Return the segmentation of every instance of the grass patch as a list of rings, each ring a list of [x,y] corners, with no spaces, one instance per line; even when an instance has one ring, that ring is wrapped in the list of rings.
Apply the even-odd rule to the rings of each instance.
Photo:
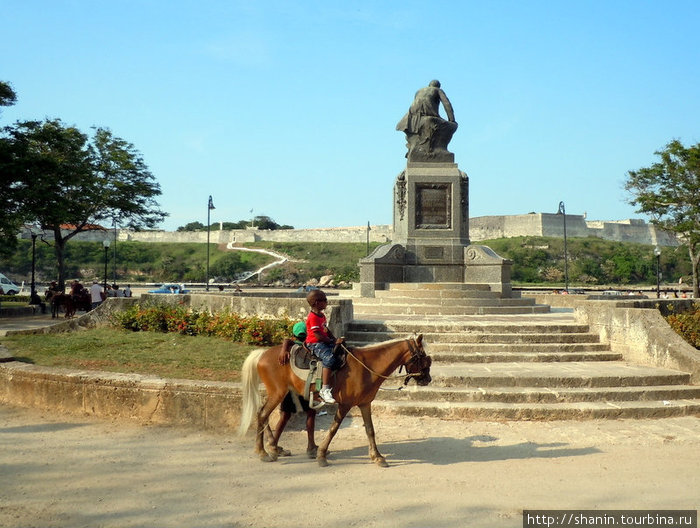
[[[172,333],[134,332],[111,328],[99,328],[89,330],[56,335],[23,335],[7,336],[0,341],[19,360],[42,366],[59,367],[154,375],[165,378],[220,381],[239,381],[241,364],[255,346],[237,343],[214,337],[194,337]]]

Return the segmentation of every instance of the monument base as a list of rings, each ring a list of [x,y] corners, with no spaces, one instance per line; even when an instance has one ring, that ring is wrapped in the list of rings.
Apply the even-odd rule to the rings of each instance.
[[[486,285],[501,298],[509,298],[513,296],[511,281],[512,262],[499,256],[490,247],[479,245],[470,245],[463,248],[463,264],[449,264],[419,265],[408,263],[406,248],[400,244],[386,244],[377,248],[368,256],[360,260],[360,296],[365,297],[375,297],[375,291],[388,289],[391,283],[420,283],[461,282],[478,286]]]

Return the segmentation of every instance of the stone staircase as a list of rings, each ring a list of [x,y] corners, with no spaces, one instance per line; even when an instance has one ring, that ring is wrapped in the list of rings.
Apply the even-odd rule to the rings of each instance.
[[[534,299],[524,298],[514,298],[502,299],[486,285],[455,283],[392,283],[388,290],[377,290],[374,298],[353,297],[353,304],[355,311],[367,315],[460,315],[519,314],[546,313],[550,311],[550,307],[545,305],[536,305]]]
[[[504,419],[562,419],[666,417],[700,413],[700,386],[690,385],[690,374],[671,370],[631,364],[614,352],[584,325],[577,323],[571,313],[557,312],[528,302],[515,306],[510,303],[490,304],[485,307],[470,303],[475,297],[466,294],[467,302],[458,306],[468,312],[445,316],[441,300],[449,301],[459,299],[455,288],[433,289],[441,294],[427,297],[422,290],[414,286],[417,296],[392,294],[378,297],[379,302],[353,299],[355,318],[345,334],[349,344],[357,346],[422,333],[426,350],[433,359],[432,382],[428,387],[417,387],[413,384],[400,391],[395,390],[400,384],[399,380],[386,382],[373,405],[378,412],[459,419],[499,420]],[[500,306],[505,309],[492,315],[473,315],[481,308],[495,309]],[[526,314],[509,312],[516,306],[520,309],[531,309]],[[380,307],[392,307],[381,315]],[[411,288],[397,289],[407,293]],[[457,308],[451,302],[446,307]]]

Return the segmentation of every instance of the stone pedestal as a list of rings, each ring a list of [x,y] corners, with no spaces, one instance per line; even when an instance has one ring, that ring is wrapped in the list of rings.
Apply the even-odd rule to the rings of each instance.
[[[406,168],[397,178],[394,191],[394,242],[405,247],[405,259],[404,282],[461,282],[463,278],[463,248],[469,244],[468,227],[468,176],[453,163],[409,162]]]
[[[392,243],[380,247],[367,257],[360,260],[360,292],[363,297],[375,297],[375,291],[385,289],[391,283],[464,283],[487,286],[502,297],[510,297],[512,292],[510,281],[511,262],[500,257],[487,247],[470,245],[469,234],[469,190],[467,173],[460,171],[456,163],[430,161],[414,162],[409,160],[405,170],[398,175],[394,188],[393,238]]]

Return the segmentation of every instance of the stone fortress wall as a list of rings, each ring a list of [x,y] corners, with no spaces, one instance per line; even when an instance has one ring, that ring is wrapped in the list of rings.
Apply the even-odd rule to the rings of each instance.
[[[470,217],[469,235],[472,242],[501,238],[530,236],[564,237],[564,219],[562,215],[546,213],[531,213],[519,215]],[[631,219],[616,221],[589,221],[582,215],[566,214],[567,237],[596,237],[608,240],[664,246],[678,246],[679,243],[674,234],[659,229],[641,219]],[[367,243],[367,226],[311,229],[267,230],[252,228],[241,230],[210,230],[209,239],[212,244],[249,243],[259,241],[284,242],[346,242]],[[142,231],[118,230],[117,241],[166,242],[183,242],[207,243],[207,231],[194,232]],[[371,242],[386,243],[393,239],[393,230],[391,225],[370,226],[369,237]],[[113,230],[83,232],[76,238],[88,241],[101,241],[107,237],[113,238]]]

